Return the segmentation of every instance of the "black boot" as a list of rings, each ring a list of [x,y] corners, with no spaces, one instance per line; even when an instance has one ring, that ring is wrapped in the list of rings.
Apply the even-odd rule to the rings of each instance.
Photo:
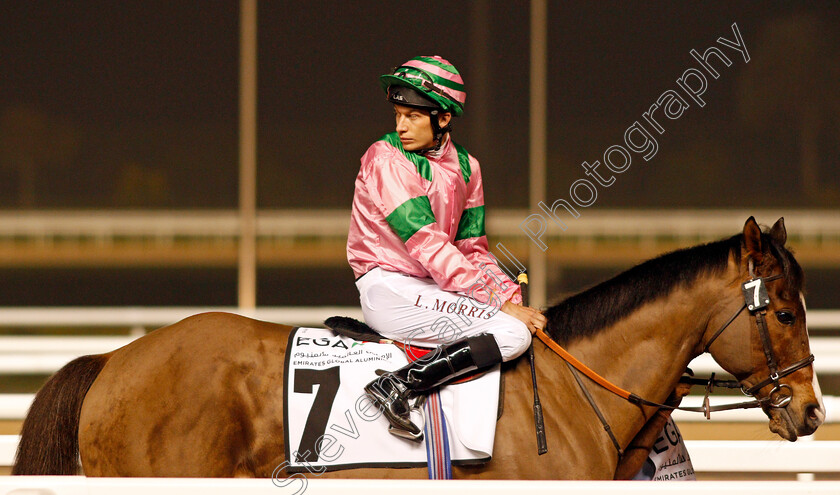
[[[502,362],[502,357],[493,335],[485,334],[438,347],[425,356],[394,372],[385,372],[378,378],[364,387],[369,396],[381,408],[398,435],[417,440],[422,440],[422,431],[410,419],[410,400],[452,379],[477,369],[489,367]]]

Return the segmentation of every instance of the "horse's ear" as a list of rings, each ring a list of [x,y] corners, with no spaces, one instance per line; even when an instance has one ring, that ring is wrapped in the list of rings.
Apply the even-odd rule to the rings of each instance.
[[[760,263],[762,259],[761,231],[753,216],[752,216],[745,222],[743,233],[747,256],[753,259],[756,263]]]
[[[787,239],[787,235],[783,217],[780,217],[777,221],[772,227],[769,233],[772,239],[778,243],[779,245],[784,246]]]

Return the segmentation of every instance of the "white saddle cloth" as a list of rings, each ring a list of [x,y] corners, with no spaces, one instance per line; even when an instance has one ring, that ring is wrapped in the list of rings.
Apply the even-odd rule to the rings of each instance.
[[[292,331],[286,357],[286,383],[284,396],[286,457],[290,472],[306,470],[317,471],[365,467],[398,467],[421,466],[426,464],[425,444],[402,439],[388,433],[388,421],[363,391],[363,387],[376,378],[375,369],[392,371],[407,365],[407,359],[396,345],[356,341],[323,328],[299,328]],[[485,463],[492,456],[499,396],[500,370],[497,366],[483,376],[470,382],[442,387],[440,395],[446,419],[453,464]],[[422,417],[413,415],[416,424],[422,428]]]

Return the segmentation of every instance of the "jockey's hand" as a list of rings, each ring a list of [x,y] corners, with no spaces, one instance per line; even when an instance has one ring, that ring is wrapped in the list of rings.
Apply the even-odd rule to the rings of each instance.
[[[526,324],[532,335],[539,329],[544,329],[547,321],[544,315],[538,310],[534,308],[514,303],[508,300],[501,306],[500,310],[518,319]]]

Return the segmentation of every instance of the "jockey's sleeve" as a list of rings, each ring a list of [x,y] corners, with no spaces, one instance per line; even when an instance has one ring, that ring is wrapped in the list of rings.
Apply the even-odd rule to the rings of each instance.
[[[471,172],[470,179],[467,185],[467,200],[459,224],[454,244],[474,266],[481,268],[494,282],[493,289],[499,292],[503,301],[508,299],[517,304],[522,304],[521,292],[518,284],[514,283],[500,268],[496,262],[489,254],[489,247],[485,229],[485,215],[482,174],[477,160],[470,156]]]
[[[481,269],[473,264],[449,239],[449,235],[438,227],[422,178],[410,164],[399,155],[377,154],[367,171],[365,186],[370,197],[380,210],[392,230],[403,242],[409,255],[423,266],[440,288],[447,291],[465,293],[481,302],[500,307],[510,296],[499,291],[497,283]]]

